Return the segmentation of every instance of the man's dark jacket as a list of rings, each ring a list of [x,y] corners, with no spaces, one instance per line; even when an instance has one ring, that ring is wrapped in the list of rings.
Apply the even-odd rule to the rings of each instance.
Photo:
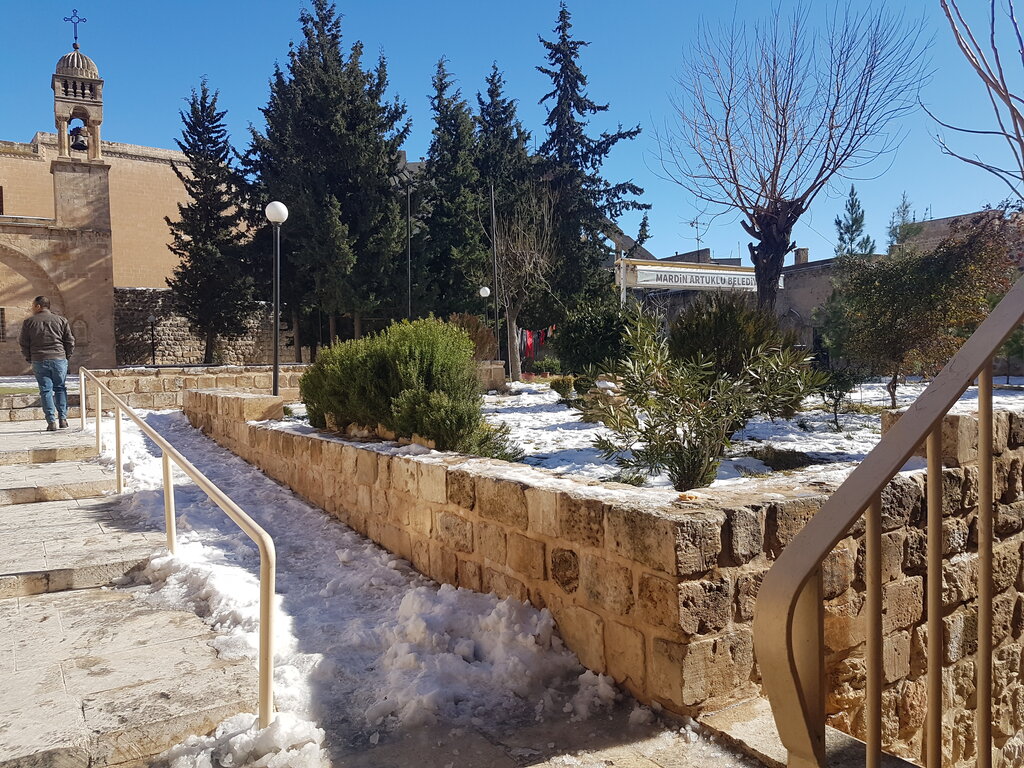
[[[23,322],[19,340],[23,356],[29,362],[38,362],[46,360],[70,358],[74,350],[75,342],[69,323],[65,317],[53,314],[47,308],[26,318]]]

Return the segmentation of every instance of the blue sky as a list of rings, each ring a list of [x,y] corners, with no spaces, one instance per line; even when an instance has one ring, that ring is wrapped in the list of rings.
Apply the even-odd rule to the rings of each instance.
[[[79,6],[81,50],[95,60],[105,81],[104,139],[169,148],[180,131],[178,111],[189,91],[204,74],[219,91],[236,144],[245,144],[249,123],[259,124],[274,61],[285,61],[289,41],[297,39],[300,1],[180,0],[171,4],[139,0],[102,0]],[[652,204],[650,249],[659,257],[695,248],[694,218],[707,219],[684,189],[661,177],[654,132],[672,122],[671,96],[687,50],[699,32],[698,18],[714,25],[737,17],[755,19],[769,11],[768,2],[749,0],[712,4],[691,0],[571,0],[575,37],[592,43],[583,51],[581,64],[593,99],[611,104],[611,111],[593,121],[594,131],[639,123],[645,131],[630,145],[620,144],[604,168],[612,181],[631,178],[646,189],[645,201]],[[545,112],[537,103],[551,83],[534,68],[544,60],[538,34],[550,39],[558,11],[558,0],[521,0],[517,4],[480,1],[365,0],[339,3],[346,45],[362,39],[370,61],[381,51],[388,58],[392,89],[407,102],[414,129],[405,149],[413,160],[426,153],[431,129],[428,95],[437,58],[444,55],[466,96],[476,95],[493,60],[505,71],[509,93],[519,101],[520,116],[540,144]],[[905,137],[897,153],[862,172],[864,180],[854,180],[865,208],[869,232],[883,246],[888,217],[905,190],[919,215],[949,216],[998,202],[1006,193],[994,177],[941,154],[931,137],[938,128],[919,110],[901,124]],[[4,1],[0,32],[0,105],[0,139],[26,141],[38,130],[53,130],[49,78],[57,59],[71,48],[71,4],[51,2],[16,3]],[[957,51],[936,0],[886,0],[889,11],[903,9],[933,39],[930,55],[933,76],[921,95],[928,107],[951,122],[990,127],[990,110],[978,82]],[[839,178],[828,196],[820,196],[794,232],[798,244],[811,248],[811,258],[830,258],[835,240],[833,220],[842,207],[850,181]],[[718,258],[746,254],[747,239],[734,215],[701,226],[701,237]],[[834,3],[814,0],[812,22]],[[635,232],[639,215],[621,221],[626,232]],[[958,140],[966,151],[988,151],[969,140]]]

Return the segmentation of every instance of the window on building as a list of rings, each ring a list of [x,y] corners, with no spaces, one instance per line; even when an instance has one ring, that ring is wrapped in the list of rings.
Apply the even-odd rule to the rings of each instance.
[[[4,187],[0,186],[0,215],[4,215],[4,205],[3,188]]]
[[[6,333],[6,315],[5,308],[0,307],[0,342],[4,342],[7,340]]]

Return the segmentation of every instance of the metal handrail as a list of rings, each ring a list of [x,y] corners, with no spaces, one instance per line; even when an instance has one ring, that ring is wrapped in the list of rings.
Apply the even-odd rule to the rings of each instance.
[[[996,351],[1024,318],[1024,277],[1021,278],[920,396],[781,553],[765,576],[758,594],[753,625],[755,650],[780,737],[789,754],[788,768],[825,768],[824,611],[820,569],[826,557],[854,526],[861,514],[867,512],[865,572],[868,616],[866,718],[867,766],[879,766],[881,751],[882,624],[881,583],[881,491],[926,439],[927,446],[928,654],[928,710],[926,720],[927,766],[937,768],[941,765],[941,679],[942,643],[941,605],[942,511],[942,420],[976,376],[979,380],[979,628],[977,697],[978,766],[990,767],[992,540],[992,360]]]
[[[123,472],[121,458],[121,413],[127,414],[143,432],[162,452],[164,504],[168,551],[175,554],[177,541],[171,463],[175,464],[215,503],[222,509],[257,546],[260,554],[260,614],[259,637],[259,725],[261,729],[269,726],[273,719],[273,613],[276,577],[276,552],[273,538],[222,491],[105,385],[90,370],[79,368],[81,429],[86,427],[87,401],[86,381],[90,378],[95,384],[96,442],[97,454],[102,452],[101,420],[104,394],[110,398],[114,404],[116,484],[117,494],[123,493]]]

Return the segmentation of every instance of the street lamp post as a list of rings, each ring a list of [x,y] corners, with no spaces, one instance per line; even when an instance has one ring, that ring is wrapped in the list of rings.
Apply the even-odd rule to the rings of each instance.
[[[156,351],[155,328],[155,324],[157,319],[152,313],[148,318],[151,334],[151,364],[156,365]]]
[[[274,231],[273,293],[273,361],[272,394],[278,397],[279,389],[280,347],[279,341],[280,321],[280,226],[287,220],[288,214],[287,208],[282,202],[274,201],[266,205],[265,212],[267,220],[273,225]]]

